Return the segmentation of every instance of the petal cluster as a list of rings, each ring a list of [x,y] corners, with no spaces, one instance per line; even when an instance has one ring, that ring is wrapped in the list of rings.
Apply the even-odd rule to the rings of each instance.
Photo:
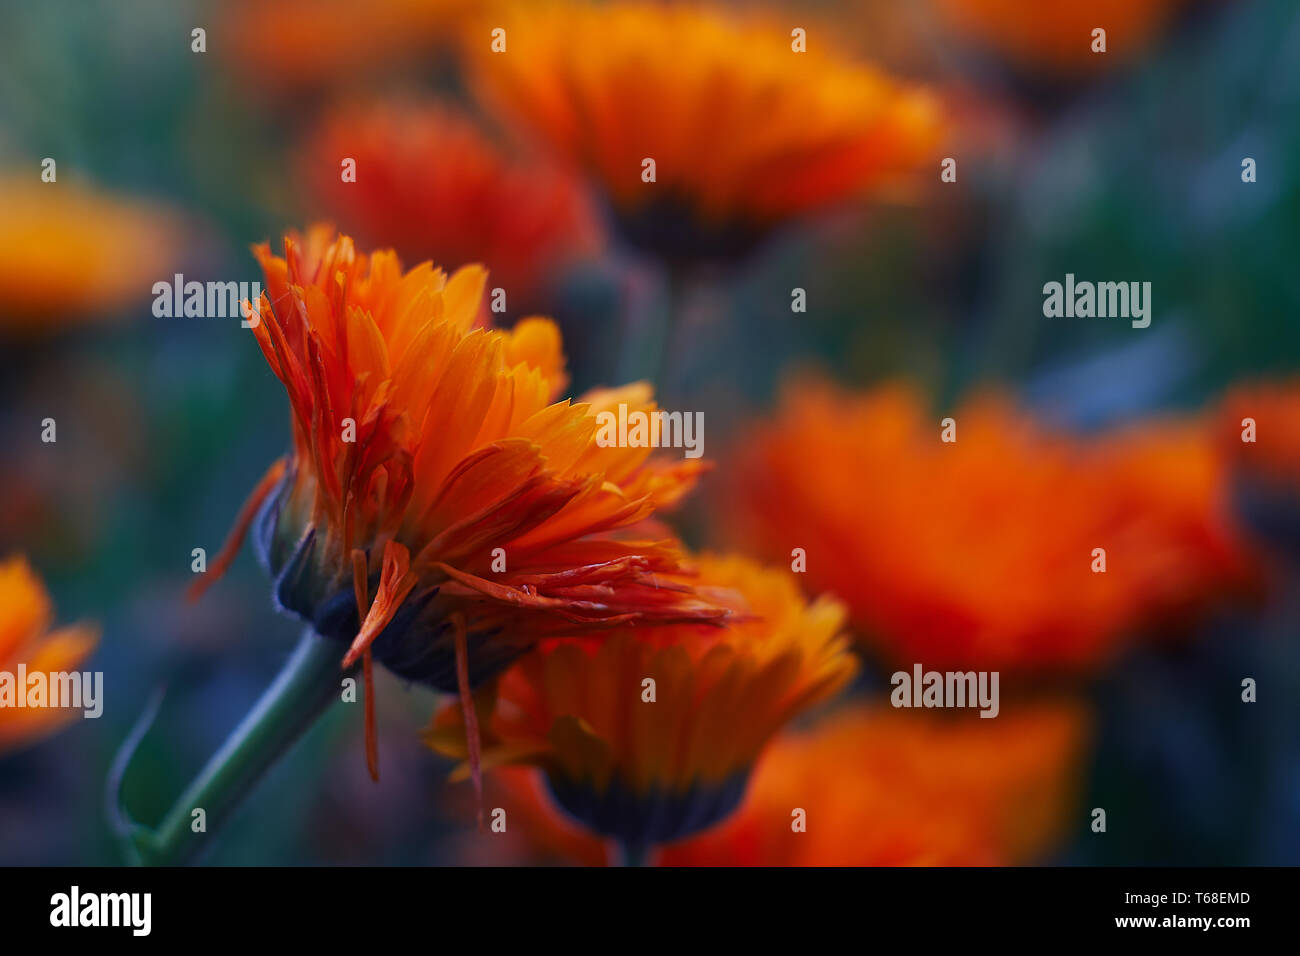
[[[741,440],[726,470],[725,508],[732,535],[773,557],[805,549],[809,581],[849,603],[857,630],[892,662],[993,669],[1084,668],[1097,665],[1137,628],[1166,622],[1242,583],[1249,571],[1229,515],[1226,476],[1209,431],[1202,422],[1152,422],[1104,436],[1082,437],[1051,431],[992,393],[974,399],[952,414],[955,441],[944,442],[940,414],[931,414],[916,390],[886,385],[865,393],[847,393],[813,380],[792,386],[780,414]]]
[[[700,557],[695,590],[735,613],[725,629],[684,625],[618,630],[596,643],[573,638],[545,641],[508,671],[500,682],[494,713],[484,728],[484,766],[524,760],[544,767],[555,799],[571,814],[597,832],[641,845],[674,840],[714,823],[733,809],[742,795],[749,771],[765,744],[790,719],[844,687],[857,668],[842,632],[844,610],[832,600],[805,601],[791,575],[736,557]],[[430,745],[448,754],[464,753],[459,711],[449,708],[440,715],[429,735]]]
[[[23,556],[14,556],[0,561],[0,670],[14,676],[22,663],[27,674],[63,672],[76,669],[91,653],[98,642],[98,629],[85,623],[52,630],[53,605],[44,585]],[[0,708],[0,752],[20,746],[47,734],[65,722],[75,712],[60,708],[5,708]]]

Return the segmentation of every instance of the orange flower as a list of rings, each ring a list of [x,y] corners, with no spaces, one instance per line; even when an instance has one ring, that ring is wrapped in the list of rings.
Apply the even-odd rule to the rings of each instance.
[[[1132,631],[1212,600],[1243,577],[1242,559],[1227,518],[1227,488],[1207,430],[1196,423],[1157,422],[1093,440],[1051,433],[995,395],[977,398],[955,414],[957,442],[941,442],[940,415],[931,416],[915,391],[895,385],[855,396],[810,381],[792,390],[776,421],[755,428],[729,465],[723,503],[733,535],[765,554],[790,560],[793,549],[804,548],[810,585],[846,600],[858,628],[892,663],[1006,669],[1041,667],[1084,668],[1099,664]]]
[[[1014,865],[1038,862],[1061,842],[1077,797],[1088,723],[1082,710],[1073,704],[1032,704],[1022,708],[1010,702],[998,719],[899,711],[860,703],[839,711],[809,728],[783,731],[759,759],[745,798],[733,816],[714,828],[663,848],[657,862],[670,866],[783,866]],[[607,845],[557,809],[535,771],[510,766],[493,772],[493,805],[505,809],[509,823],[505,862],[570,862],[599,866],[609,859]],[[793,830],[796,808],[804,810],[804,831]]]
[[[1218,425],[1220,448],[1232,474],[1237,511],[1256,535],[1300,552],[1300,379],[1287,382],[1257,383],[1235,387],[1224,399]]]
[[[692,461],[664,464],[648,461],[649,448],[603,447],[595,441],[597,412],[613,408],[654,409],[648,386],[638,385],[591,394],[584,403],[551,402],[566,380],[558,330],[548,319],[525,319],[509,332],[477,327],[487,272],[475,265],[448,275],[426,263],[404,273],[394,252],[358,253],[349,239],[317,226],[304,238],[286,237],[283,259],[263,245],[254,248],[266,277],[254,333],[269,365],[289,392],[294,447],[288,459],[276,463],[254,491],[225,547],[195,593],[226,568],[255,518],[260,555],[274,577],[278,604],[308,621],[320,635],[349,643],[344,668],[375,658],[405,678],[466,695],[541,637],[644,621],[714,621],[727,613],[695,597],[686,583],[662,587],[659,575],[684,571],[675,541],[641,539],[629,528],[684,495],[702,466]]]
[[[729,628],[678,625],[619,630],[595,645],[574,638],[546,641],[507,672],[500,683],[496,709],[485,735],[484,763],[533,762],[545,768],[551,789],[561,806],[591,829],[639,848],[680,838],[725,818],[741,798],[752,765],[769,739],[791,718],[842,689],[857,669],[841,633],[843,609],[827,599],[805,603],[792,576],[736,557],[702,557],[696,591],[736,613]],[[441,714],[427,737],[434,749],[457,756],[464,753],[458,713],[451,707]]]
[[[42,583],[22,556],[15,556],[0,562],[0,670],[14,676],[21,663],[28,674],[73,671],[88,657],[98,641],[98,630],[91,625],[80,624],[52,631],[53,609],[50,598]],[[0,707],[0,751],[5,751],[30,742],[55,730],[77,712],[62,708],[18,708]],[[27,688],[18,688],[24,694]]]
[[[941,17],[950,28],[981,46],[991,48],[1020,67],[1051,74],[1083,74],[1100,71],[1136,57],[1160,33],[1184,0],[1044,0],[1028,12],[1021,0],[934,0]],[[1106,30],[1106,53],[1093,53],[1093,32],[1098,27]]]
[[[732,818],[716,829],[664,850],[662,865],[795,865],[799,866],[1010,865],[1034,862],[1053,849],[1065,834],[1076,793],[1086,725],[1081,712],[1072,706],[1040,705],[1021,711],[1006,710],[995,720],[854,706],[805,731],[789,732],[777,740],[757,767],[748,798]],[[793,830],[795,808],[805,811],[806,831]]]
[[[153,282],[169,278],[177,230],[173,217],[150,205],[101,193],[72,183],[41,183],[34,171],[0,179],[0,204],[6,212],[0,219],[0,327],[29,335],[85,318],[104,317],[135,301],[147,302]]]
[[[929,95],[907,89],[873,68],[825,54],[826,44],[810,39],[807,52],[795,52],[788,25],[740,25],[719,14],[676,5],[633,2],[517,4],[501,20],[506,30],[507,51],[494,53],[486,39],[469,46],[484,99],[601,182],[625,235],[635,244],[661,255],[687,258],[726,257],[743,252],[773,226],[819,207],[891,186],[929,157],[939,135],[938,107]],[[655,180],[647,183],[647,159],[655,161]]]
[[[513,296],[528,300],[554,269],[597,252],[601,240],[594,212],[577,181],[538,161],[514,161],[493,144],[469,116],[441,103],[422,106],[371,106],[337,109],[319,125],[304,154],[303,164],[313,192],[344,228],[358,232],[362,239],[384,237],[401,255],[444,261],[481,261],[491,263],[494,277]],[[339,162],[344,156],[355,159],[359,175],[355,182],[341,182]]]

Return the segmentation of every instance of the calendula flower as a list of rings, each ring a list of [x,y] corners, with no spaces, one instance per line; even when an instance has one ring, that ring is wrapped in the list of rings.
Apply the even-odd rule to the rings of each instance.
[[[908,88],[871,67],[834,57],[825,38],[808,39],[805,52],[798,52],[788,24],[741,25],[719,13],[672,4],[617,2],[609,3],[517,4],[499,18],[507,40],[505,52],[494,51],[486,36],[470,44],[476,79],[486,101],[560,155],[598,180],[627,239],[666,259],[726,258],[743,253],[774,226],[826,205],[892,187],[932,154],[941,128],[936,102],[926,93]]]
[[[979,47],[988,48],[1011,62],[1015,67],[1037,73],[1068,76],[1098,72],[1134,58],[1151,44],[1185,0],[1046,0],[1027,11],[1019,0],[933,0],[943,22],[952,30]],[[1094,52],[1094,29],[1105,30],[1105,53]]]
[[[787,729],[776,737],[758,760],[745,797],[735,813],[717,826],[663,848],[657,862],[670,866],[767,866],[1015,865],[1039,862],[1061,843],[1077,801],[1089,724],[1082,709],[1071,703],[1009,704],[998,719],[893,710],[882,705],[854,704],[804,728]],[[604,841],[575,823],[558,808],[539,771],[522,765],[492,771],[490,802],[507,813],[503,863],[539,862],[602,865],[612,858]]]
[[[949,428],[906,386],[889,386],[856,395],[808,380],[792,388],[776,420],[756,426],[730,461],[722,501],[733,535],[763,553],[806,562],[809,584],[847,601],[858,631],[893,663],[985,669],[1082,668],[1098,665],[1138,628],[1159,625],[1221,596],[1247,573],[1228,515],[1225,474],[1204,424],[1161,420],[1090,439],[1051,432],[995,394],[976,398],[952,414]]]
[[[679,548],[671,539],[648,540],[629,529],[661,507],[673,504],[690,486],[701,467],[697,461],[650,462],[648,448],[603,447],[594,440],[598,412],[614,407],[654,409],[648,387],[636,385],[592,394],[582,404],[553,400],[566,383],[558,330],[548,319],[524,319],[511,332],[479,327],[486,270],[472,265],[449,275],[427,263],[404,272],[394,252],[358,253],[349,238],[317,226],[304,238],[288,235],[283,258],[262,244],[254,249],[266,276],[253,331],[268,363],[289,393],[293,438],[292,454],[273,465],[249,499],[227,544],[195,591],[226,569],[253,520],[258,551],[273,577],[278,605],[306,620],[319,635],[345,643],[344,668],[375,659],[402,677],[463,696],[543,637],[642,622],[717,620],[727,612],[696,597],[684,580],[668,586],[659,576],[683,570]]]
[[[303,152],[302,165],[315,197],[340,225],[363,241],[383,239],[405,257],[443,262],[491,262],[494,280],[516,301],[533,301],[538,290],[561,267],[598,252],[601,231],[589,201],[577,179],[537,158],[514,158],[492,141],[472,118],[448,104],[342,107],[325,116]],[[340,175],[341,157],[354,159],[358,173],[355,182],[343,182]]]
[[[40,182],[35,167],[31,172],[0,177],[0,204],[6,212],[0,219],[0,329],[29,335],[81,321],[109,316],[136,300],[147,302],[153,282],[170,273],[177,233],[175,218],[155,205],[116,196],[70,182]]]
[[[1081,710],[1071,705],[1048,704],[1007,710],[995,720],[984,720],[969,714],[952,716],[860,705],[836,713],[808,730],[787,732],[776,740],[757,766],[747,799],[730,819],[715,829],[664,850],[662,865],[779,865],[786,866],[1013,865],[1038,862],[1061,842],[1077,797],[1087,725]]]
[[[838,691],[853,675],[857,666],[841,633],[844,609],[830,600],[805,601],[791,575],[736,557],[705,557],[698,560],[696,592],[735,612],[728,628],[711,628],[688,624],[621,629],[596,642],[571,637],[545,641],[501,677],[494,712],[485,728],[484,765],[529,761],[542,767],[558,805],[591,830],[637,849],[678,839],[716,823],[733,810],[742,797],[751,768],[766,743],[788,720]],[[435,749],[454,756],[465,753],[459,713],[453,707],[441,713],[426,738]]]
[[[1255,534],[1300,554],[1300,381],[1255,383],[1236,387],[1224,398],[1219,416],[1218,432],[1221,450],[1230,470],[1237,511]]]
[[[23,556],[13,556],[0,562],[0,670],[14,678],[21,664],[26,674],[50,674],[75,670],[91,653],[98,641],[98,630],[91,625],[81,624],[52,630],[53,608],[49,593]],[[55,730],[78,712],[65,708],[0,706],[0,752],[31,742]],[[27,687],[17,687],[17,693],[26,693]]]

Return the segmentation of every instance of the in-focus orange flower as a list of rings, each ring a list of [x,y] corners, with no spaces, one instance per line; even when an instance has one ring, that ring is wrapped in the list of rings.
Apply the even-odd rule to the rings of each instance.
[[[844,616],[841,606],[827,599],[805,602],[792,575],[736,557],[702,557],[698,562],[697,592],[736,612],[728,628],[677,625],[618,630],[597,643],[575,639],[546,640],[503,675],[491,720],[485,727],[484,765],[525,762],[541,765],[558,804],[592,830],[635,848],[676,840],[715,823],[732,811],[742,796],[752,766],[766,743],[788,720],[838,691],[855,673],[856,663],[841,632]],[[427,737],[434,749],[456,756],[465,753],[459,713],[450,707],[439,716]]]
[[[35,168],[29,174],[10,174],[0,180],[0,205],[5,211],[0,220],[0,329],[29,335],[62,327],[69,323],[110,316],[133,301],[148,302],[153,282],[170,278],[177,232],[176,220],[157,206],[108,194],[68,182],[42,183]]]
[[[24,557],[14,556],[0,562],[0,670],[14,676],[22,663],[27,674],[75,671],[91,653],[98,641],[98,629],[83,623],[51,631],[53,608],[49,594]],[[63,708],[13,708],[0,706],[0,752],[29,743],[55,730],[78,712]],[[18,688],[18,692],[25,693],[27,688]]]
[[[932,415],[916,392],[898,384],[855,395],[808,380],[790,389],[783,410],[740,442],[726,470],[722,504],[732,535],[761,553],[789,560],[794,548],[805,549],[809,584],[846,600],[861,634],[893,663],[985,669],[1084,668],[1099,664],[1138,628],[1157,625],[1214,599],[1244,579],[1243,557],[1228,516],[1226,478],[1208,429],[1200,422],[1158,421],[1091,439],[1050,432],[997,395],[980,396],[955,413],[956,442],[941,441],[941,414]],[[1097,549],[1104,549],[1105,572],[1098,571]]]
[[[254,249],[266,275],[255,338],[288,393],[292,413],[293,453],[273,466],[251,496],[227,544],[195,591],[225,570],[254,519],[259,552],[274,578],[276,600],[324,636],[350,644],[342,663],[347,669],[372,657],[407,679],[465,695],[544,636],[606,628],[625,623],[718,620],[727,612],[695,596],[685,578],[668,585],[660,576],[685,571],[675,540],[638,536],[631,527],[682,496],[702,468],[698,461],[651,462],[649,449],[597,445],[596,414],[625,402],[630,409],[653,410],[650,389],[642,384],[590,394],[583,403],[553,401],[566,382],[558,329],[547,319],[524,319],[511,332],[479,327],[486,270],[475,265],[448,275],[427,262],[405,273],[393,252],[358,253],[350,239],[318,226],[305,237],[286,236],[284,258],[262,245]]]
[[[810,729],[781,735],[761,761],[744,805],[722,826],[663,851],[662,865],[797,865],[802,866],[1011,865],[1035,862],[1054,849],[1064,836],[1077,794],[1086,723],[1080,710],[1070,705],[1035,705],[1023,710],[1009,705],[997,719],[985,720],[970,714],[951,716],[860,705],[840,712]],[[806,831],[793,830],[795,808],[805,810]]]
[[[895,186],[932,154],[941,127],[935,101],[868,66],[833,57],[824,40],[809,39],[807,52],[795,52],[788,24],[744,25],[719,14],[682,5],[629,2],[563,4],[516,4],[500,18],[507,33],[507,51],[497,54],[486,41],[469,45],[477,82],[487,102],[601,183],[624,234],[632,243],[668,259],[725,258],[743,253],[775,225],[828,204]],[[655,182],[645,182],[648,158],[654,161]]]
[[[1077,75],[1103,71],[1130,60],[1147,47],[1172,18],[1175,11],[1186,0],[1041,0],[1028,10],[1022,0],[933,0],[941,18],[953,31],[1005,57],[1016,67],[1053,75]],[[1093,53],[1093,29],[1106,30],[1106,53]]]
[[[1255,534],[1300,554],[1300,380],[1254,383],[1235,387],[1224,398],[1219,416],[1218,432],[1221,449],[1230,469],[1237,511]]]
[[[512,301],[533,301],[535,292],[558,268],[598,252],[601,228],[579,181],[537,159],[514,159],[496,145],[468,115],[450,106],[438,103],[422,105],[373,105],[341,108],[327,115],[309,141],[301,159],[314,196],[345,230],[362,240],[390,242],[402,257],[447,262],[490,262],[495,284],[504,287]],[[359,173],[355,182],[341,181],[340,158],[354,158]]]
[[[735,814],[716,827],[663,848],[657,862],[670,866],[767,866],[1014,865],[1039,862],[1062,842],[1078,794],[1088,723],[1082,709],[1071,703],[1008,704],[995,721],[859,704],[840,710],[808,728],[783,731],[759,759],[745,797]],[[491,800],[507,812],[509,838],[502,862],[553,862],[601,865],[612,859],[607,845],[559,811],[537,772],[517,765],[493,771]],[[803,830],[795,831],[796,810],[803,810]]]

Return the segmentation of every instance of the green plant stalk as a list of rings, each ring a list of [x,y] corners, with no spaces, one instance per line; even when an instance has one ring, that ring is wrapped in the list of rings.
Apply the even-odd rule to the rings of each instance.
[[[176,866],[191,862],[211,841],[213,836],[262,777],[341,696],[341,647],[307,630],[275,680],[154,830],[136,823],[129,827],[126,837],[134,862],[146,865]],[[195,809],[204,810],[205,829],[195,832]]]

